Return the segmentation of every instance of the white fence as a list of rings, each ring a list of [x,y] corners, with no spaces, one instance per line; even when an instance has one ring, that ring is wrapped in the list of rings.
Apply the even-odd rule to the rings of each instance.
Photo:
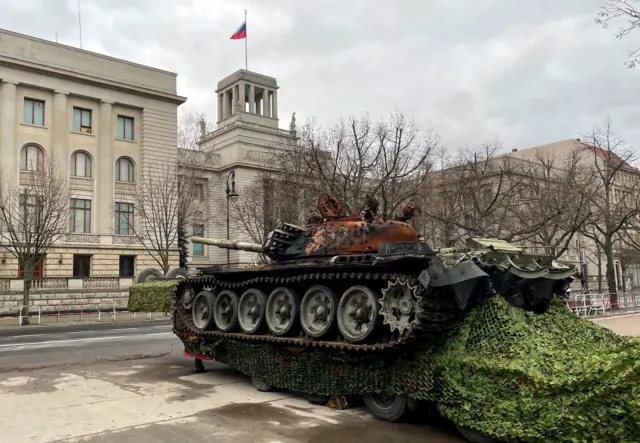
[[[617,301],[612,304],[612,294],[606,293],[572,293],[565,302],[566,307],[578,315],[583,316],[612,315],[616,315],[640,312],[640,292],[622,292],[617,294]]]

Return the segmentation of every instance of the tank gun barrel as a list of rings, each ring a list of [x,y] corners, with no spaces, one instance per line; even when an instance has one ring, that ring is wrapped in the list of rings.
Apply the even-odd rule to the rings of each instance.
[[[190,242],[195,243],[216,246],[223,249],[229,249],[240,250],[258,253],[265,253],[264,249],[262,245],[255,243],[245,242],[232,240],[212,238],[191,237]]]

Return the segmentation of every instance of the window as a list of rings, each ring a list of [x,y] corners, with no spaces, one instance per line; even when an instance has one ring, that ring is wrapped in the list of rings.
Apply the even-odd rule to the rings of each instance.
[[[134,182],[134,168],[133,163],[130,159],[126,158],[120,158],[116,161],[115,176],[115,180],[122,182]]]
[[[73,131],[75,132],[86,133],[90,134],[92,126],[92,112],[91,110],[74,107],[73,110]]]
[[[43,150],[39,147],[35,145],[28,145],[23,147],[21,151],[20,164],[20,170],[27,170],[43,172],[44,168],[44,154]]]
[[[32,194],[21,194],[19,208],[21,216],[21,230],[25,231],[28,233],[35,233],[42,229],[42,225],[44,221],[41,216],[43,212],[43,207],[44,205],[42,197]]]
[[[32,277],[36,278],[40,278],[44,277],[44,256],[42,256],[38,262],[35,268],[32,273]],[[24,268],[21,264],[18,267],[18,278],[24,278]]]
[[[91,255],[79,255],[77,254],[73,256],[73,278],[79,278],[90,277]]]
[[[134,219],[134,207],[133,203],[116,202],[115,207],[115,220],[114,225],[115,233],[119,235],[133,235]]]
[[[90,156],[84,152],[78,151],[73,153],[71,157],[70,170],[70,175],[73,176],[91,178],[92,176],[92,160]]]
[[[134,277],[134,270],[135,256],[131,256],[121,255],[119,258],[119,276],[123,278]]]
[[[81,199],[70,199],[69,232],[82,233],[87,233],[91,232],[91,200]]]
[[[195,184],[194,187],[194,198],[199,199],[203,199],[204,197],[204,185],[202,184]]]
[[[40,100],[31,99],[25,98],[23,108],[23,123],[28,124],[40,126],[44,126],[44,112],[45,102]]]
[[[196,256],[200,256],[204,255],[204,244],[192,243],[193,251],[193,255]],[[204,225],[194,225],[193,230],[193,236],[196,237],[202,237],[204,234]]]
[[[133,140],[134,119],[130,117],[118,116],[117,119],[117,138],[127,140]]]

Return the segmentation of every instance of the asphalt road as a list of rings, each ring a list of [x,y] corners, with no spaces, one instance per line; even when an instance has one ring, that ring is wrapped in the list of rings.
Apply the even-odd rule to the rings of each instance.
[[[207,372],[198,374],[192,371],[192,360],[184,357],[182,343],[172,334],[170,321],[118,324],[89,324],[68,326],[11,328],[0,331],[0,443],[68,443],[81,441],[87,443],[114,443],[134,441],[138,443],[198,443],[202,442],[271,443],[331,443],[335,441],[365,441],[369,443],[404,443],[426,441],[437,443],[465,442],[450,425],[439,423],[433,426],[425,421],[425,410],[419,410],[404,423],[391,423],[375,420],[361,404],[342,411],[309,404],[304,397],[288,391],[258,392],[247,377],[221,364],[206,361]]]
[[[171,323],[167,321],[143,321],[121,324],[88,324],[80,325],[9,328],[0,330],[0,372],[19,370],[30,370],[47,367],[76,365],[102,361],[109,362],[137,358],[155,357],[167,355],[181,348],[181,344],[171,331]]]

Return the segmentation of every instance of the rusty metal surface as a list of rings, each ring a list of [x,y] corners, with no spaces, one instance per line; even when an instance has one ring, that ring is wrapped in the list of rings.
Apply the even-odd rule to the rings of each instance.
[[[412,226],[404,222],[392,221],[383,221],[379,219],[369,222],[362,220],[357,217],[352,217],[333,221],[329,221],[318,227],[312,234],[304,249],[306,254],[310,256],[322,255],[367,253],[378,251],[380,243],[396,242],[419,241],[419,235]]]

